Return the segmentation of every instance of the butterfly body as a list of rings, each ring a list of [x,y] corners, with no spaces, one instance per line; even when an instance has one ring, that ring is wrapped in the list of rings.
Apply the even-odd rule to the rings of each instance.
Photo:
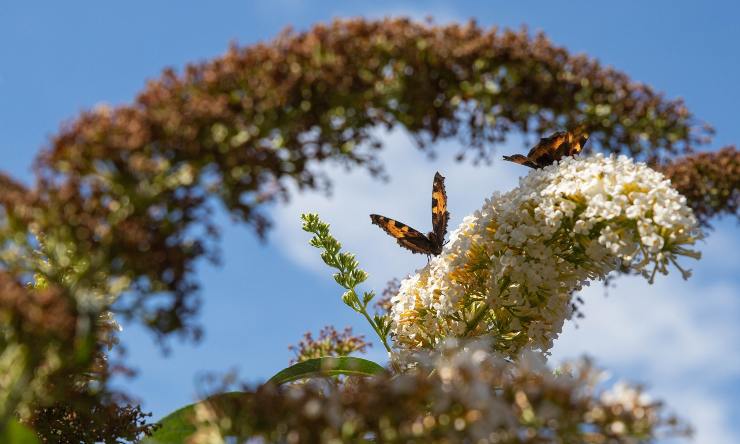
[[[503,159],[509,161],[535,169],[539,169],[552,164],[556,161],[560,161],[564,157],[578,155],[582,150],[589,137],[587,133],[579,129],[574,131],[563,131],[557,132],[547,137],[541,138],[539,142],[532,148],[526,156],[520,154],[516,154],[511,156],[504,156]]]
[[[429,256],[441,254],[447,229],[449,214],[447,210],[447,201],[444,183],[444,177],[437,173],[434,178],[432,196],[432,220],[433,230],[425,235],[421,232],[399,221],[376,214],[370,214],[372,223],[381,227],[384,231],[397,240],[398,244],[414,253],[425,254]]]

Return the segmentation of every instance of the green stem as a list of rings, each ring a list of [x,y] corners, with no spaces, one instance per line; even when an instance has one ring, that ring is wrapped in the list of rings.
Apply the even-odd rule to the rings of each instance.
[[[363,308],[360,312],[366,319],[370,324],[378,336],[381,340],[384,346],[389,353],[391,352],[391,349],[387,342],[387,338],[382,335],[377,326],[370,316],[368,315],[367,310]]]
[[[390,355],[392,351],[387,341],[387,336],[382,335],[378,327],[373,319],[369,316],[363,303],[358,306],[363,308],[357,311],[362,314],[371,326],[376,333],[380,339],[383,345]],[[391,364],[396,373],[401,373],[401,369],[399,365],[395,361],[391,360]],[[356,294],[356,292],[352,291]]]

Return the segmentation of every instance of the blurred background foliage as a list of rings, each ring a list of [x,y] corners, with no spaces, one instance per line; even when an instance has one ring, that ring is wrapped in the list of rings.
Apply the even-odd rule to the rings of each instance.
[[[383,147],[374,136],[375,128],[403,127],[424,150],[434,150],[437,139],[459,138],[459,160],[492,161],[496,146],[513,133],[544,134],[582,124],[591,132],[592,151],[627,154],[662,169],[689,201],[705,225],[720,213],[738,216],[740,157],[735,147],[696,154],[693,149],[709,143],[712,129],[692,115],[680,100],[672,100],[587,56],[572,54],[537,33],[481,28],[474,24],[431,25],[402,19],[374,20],[340,20],[299,33],[287,30],[270,43],[230,48],[226,54],[178,73],[167,69],[128,105],[90,109],[64,125],[35,161],[36,184],[29,188],[2,174],[0,234],[2,264],[0,302],[0,422],[19,417],[46,438],[82,442],[126,440],[149,431],[143,412],[105,384],[112,372],[127,371],[110,357],[117,327],[113,315],[135,319],[149,327],[158,340],[174,333],[197,339],[198,282],[193,270],[198,259],[218,260],[217,229],[209,215],[218,204],[262,237],[269,227],[266,206],[288,198],[289,184],[305,189],[327,190],[331,182],[322,172],[322,162],[336,162],[382,174],[376,154]]]

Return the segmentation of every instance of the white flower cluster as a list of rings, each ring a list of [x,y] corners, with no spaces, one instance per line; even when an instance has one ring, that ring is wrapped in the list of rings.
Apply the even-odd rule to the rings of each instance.
[[[393,338],[400,349],[434,348],[445,337],[493,337],[496,341],[496,349],[513,357],[525,346],[547,351],[572,313],[572,294],[594,279],[600,279],[618,268],[636,270],[652,280],[656,272],[667,273],[667,265],[674,263],[687,278],[689,273],[676,265],[677,256],[699,257],[698,253],[686,248],[702,236],[694,216],[686,201],[662,174],[624,156],[605,157],[599,154],[589,157],[569,158],[542,169],[534,170],[521,180],[518,187],[505,194],[496,193],[474,214],[467,216],[451,236],[441,255],[435,257],[423,268],[402,282],[399,293],[392,300]]]

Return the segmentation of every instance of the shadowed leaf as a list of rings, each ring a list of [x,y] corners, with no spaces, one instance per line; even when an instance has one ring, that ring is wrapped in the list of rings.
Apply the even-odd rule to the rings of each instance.
[[[296,364],[282,370],[276,374],[268,381],[276,384],[280,384],[306,378],[343,375],[354,376],[372,376],[384,373],[384,368],[375,362],[360,358],[343,356],[345,357],[325,357],[307,360]]]

